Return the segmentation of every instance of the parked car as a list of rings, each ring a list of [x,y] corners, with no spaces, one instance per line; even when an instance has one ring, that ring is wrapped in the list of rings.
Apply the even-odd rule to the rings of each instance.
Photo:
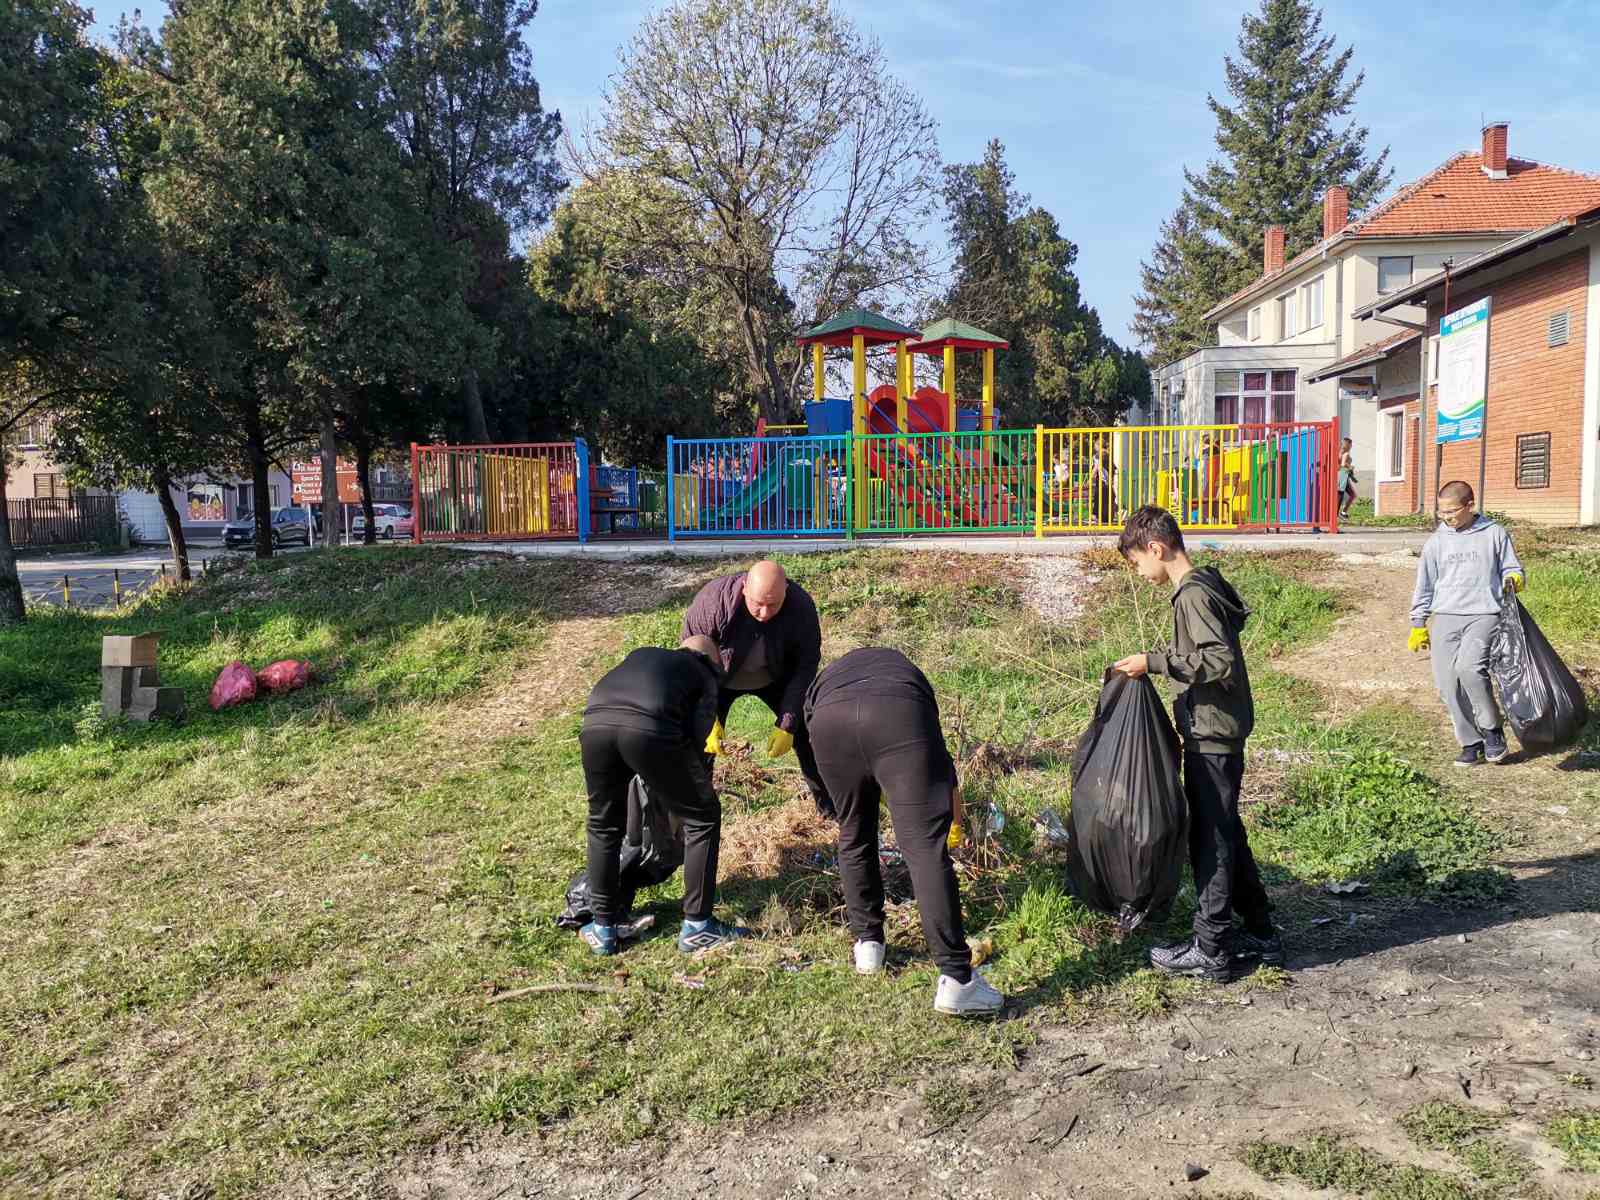
[[[413,531],[413,518],[409,508],[395,504],[375,504],[373,508],[376,536],[386,539],[411,536]],[[359,540],[364,536],[366,524],[364,514],[358,513],[352,521],[351,533],[352,539]]]
[[[272,543],[276,547],[292,544],[311,545],[311,525],[308,521],[306,512],[298,508],[283,507],[271,510]],[[253,544],[255,537],[254,513],[244,513],[225,526],[223,539],[225,547],[234,548]],[[319,519],[314,526],[320,535],[321,524]]]

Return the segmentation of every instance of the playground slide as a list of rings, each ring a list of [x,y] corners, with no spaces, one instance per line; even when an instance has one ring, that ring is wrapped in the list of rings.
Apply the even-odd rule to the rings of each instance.
[[[923,528],[950,528],[954,523],[947,509],[935,506],[915,488],[902,480],[898,483],[897,490],[902,500],[911,505]],[[876,477],[888,481],[891,473],[888,465],[875,446],[869,444],[866,448],[866,463],[869,471]]]
[[[750,516],[753,511],[772,500],[777,493],[781,484],[783,472],[781,462],[774,461],[762,470],[734,496],[711,514],[708,519],[708,527],[712,529],[730,528],[735,521]]]
[[[990,503],[975,509],[959,492],[941,487],[936,476],[927,479],[928,485],[933,488],[950,511],[957,513],[969,528],[1010,523],[1016,499],[1008,490],[996,485]],[[943,394],[931,389],[923,389],[907,401],[907,433],[946,433],[947,411]],[[897,433],[895,392],[890,384],[873,392],[868,409],[868,429],[872,434],[891,435]],[[948,449],[961,470],[972,473],[969,478],[983,478],[984,467],[978,456],[951,445]],[[926,461],[914,442],[908,442],[903,450],[914,462]]]

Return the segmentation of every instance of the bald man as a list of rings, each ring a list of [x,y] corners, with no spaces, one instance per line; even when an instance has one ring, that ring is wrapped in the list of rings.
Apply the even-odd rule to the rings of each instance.
[[[756,695],[774,714],[776,724],[765,749],[774,759],[794,750],[803,777],[821,813],[833,815],[833,803],[820,776],[805,725],[804,699],[821,663],[821,631],[815,604],[802,587],[788,580],[781,565],[764,559],[745,571],[712,580],[702,588],[684,616],[681,637],[707,636],[719,646],[725,678],[718,694],[718,730],[724,724],[733,703],[742,695]]]

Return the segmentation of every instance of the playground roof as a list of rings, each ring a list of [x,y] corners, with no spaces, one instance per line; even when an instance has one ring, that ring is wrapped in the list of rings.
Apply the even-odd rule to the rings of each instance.
[[[800,335],[796,340],[799,345],[821,344],[827,346],[849,346],[855,334],[861,334],[866,344],[894,342],[920,336],[919,331],[882,315],[865,309],[855,308],[841,311],[833,317]]]
[[[976,327],[952,318],[943,318],[922,331],[921,340],[907,347],[910,352],[932,354],[939,353],[948,345],[964,350],[997,349],[1009,349],[1009,343],[993,334]]]

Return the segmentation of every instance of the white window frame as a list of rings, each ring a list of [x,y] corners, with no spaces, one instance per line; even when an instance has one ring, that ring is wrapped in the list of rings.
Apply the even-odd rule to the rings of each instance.
[[[1376,477],[1379,482],[1386,483],[1401,482],[1405,481],[1406,447],[1406,429],[1409,422],[1406,406],[1402,405],[1396,408],[1381,410],[1379,461],[1382,473]],[[1400,439],[1400,456],[1401,470],[1399,474],[1392,474],[1394,455],[1394,439],[1397,431]]]
[[[1298,331],[1297,320],[1296,290],[1292,289],[1277,298],[1279,312],[1281,335],[1285,339],[1295,335]]]
[[[1254,342],[1259,341],[1261,337],[1261,325],[1262,307],[1258,305],[1249,309],[1247,317],[1247,340]]]
[[[1301,308],[1302,312],[1302,332],[1323,326],[1324,321],[1323,298],[1323,278],[1319,276],[1309,282],[1301,289],[1303,293]],[[1315,298],[1315,316],[1313,320],[1312,307],[1312,297]]]
[[[1409,286],[1414,281],[1415,271],[1414,256],[1407,255],[1403,256],[1380,256],[1377,260],[1377,286],[1379,295],[1385,295]],[[1386,288],[1384,286],[1384,262],[1394,263],[1402,261],[1406,263],[1406,277],[1404,281]]]

